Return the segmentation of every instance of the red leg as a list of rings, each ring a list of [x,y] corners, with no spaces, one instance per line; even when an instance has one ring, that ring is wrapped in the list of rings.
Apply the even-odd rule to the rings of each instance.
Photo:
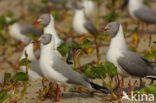
[[[141,36],[145,35],[144,34],[144,24],[142,24]]]
[[[119,84],[118,91],[118,95],[121,96],[120,92],[121,90],[121,86]]]
[[[121,83],[121,97],[123,94],[123,90],[124,84],[124,80],[122,78]]]
[[[128,90],[130,94],[131,86],[131,80],[129,80],[128,86]]]
[[[60,101],[59,100],[60,88],[59,84],[58,86],[57,84],[57,89],[56,98],[56,102]]]

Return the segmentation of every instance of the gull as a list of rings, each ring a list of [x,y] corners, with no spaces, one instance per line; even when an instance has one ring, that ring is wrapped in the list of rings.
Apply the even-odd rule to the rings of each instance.
[[[128,76],[137,77],[153,79],[156,79],[156,63],[152,61],[150,61],[146,59],[142,56],[134,52],[128,50],[128,48],[125,41],[122,25],[120,23],[116,22],[112,22],[108,24],[107,25],[105,28],[101,29],[106,32],[104,33],[110,34],[111,38],[111,42],[106,56],[106,60],[111,62],[117,67],[117,71],[119,75],[123,78],[130,77]],[[122,89],[123,87],[123,79],[122,80]]]
[[[109,91],[104,87],[102,87],[89,81],[88,79],[77,72],[75,71],[70,67],[63,61],[60,58],[56,53],[54,42],[55,42],[55,36],[54,38],[52,34],[43,34],[39,40],[41,43],[41,53],[39,63],[43,74],[48,80],[56,82],[58,84],[57,87],[57,92],[56,101],[60,100],[59,99],[59,90],[60,92],[59,84],[71,85],[69,84],[81,86],[87,88],[91,90],[94,90],[92,89],[103,91],[101,92],[106,93]]]
[[[150,24],[156,24],[156,13],[150,8],[143,4],[143,0],[129,0],[128,7],[129,12],[132,17],[136,20],[140,20],[140,21]]]
[[[59,55],[61,58],[61,54],[57,51],[57,49],[63,42],[58,36],[55,29],[54,24],[54,19],[52,15],[48,14],[43,14],[38,18],[39,19],[32,24],[42,24],[44,26],[43,33],[46,34],[44,33],[48,33],[52,34],[55,39],[55,44],[54,44],[56,49],[57,55]]]
[[[44,26],[43,33],[46,34],[44,33],[48,33],[52,35],[53,35],[53,36],[55,39],[55,45],[54,43],[56,51],[58,56],[61,57],[62,57],[58,50],[57,49],[64,41],[59,38],[56,32],[54,25],[54,19],[52,15],[48,14],[43,14],[37,19],[39,20],[34,21],[33,25],[34,24],[42,24]],[[67,64],[68,62],[68,57],[67,59]],[[71,52],[71,50],[68,51]],[[71,62],[68,63],[71,64]]]
[[[55,29],[54,24],[54,19],[52,15],[48,14],[43,14],[38,18],[39,19],[32,24],[42,24],[44,26],[43,33],[48,33],[52,34],[55,39],[55,48],[59,47],[62,42],[63,42],[58,36]]]
[[[31,41],[31,40],[28,36],[27,38],[27,34],[29,34],[29,33],[36,36],[36,35],[40,35],[41,34],[40,31],[33,28],[29,25],[23,25],[18,22],[15,23],[11,25],[9,25],[8,30],[9,28],[9,33],[12,38],[18,41],[23,41],[21,42],[25,44],[23,45],[26,45],[30,43]]]
[[[41,71],[41,69],[39,65],[39,61],[36,59],[33,48],[34,48],[34,46],[32,42],[30,42],[24,49],[20,59],[21,60],[27,57],[25,57],[25,51],[28,55],[28,60],[32,61],[31,62],[30,64],[29,62],[29,69],[28,73],[30,81],[31,80],[35,80],[42,79],[43,75]],[[21,66],[20,69],[22,72],[26,72],[26,67],[25,66]]]
[[[78,35],[89,34],[93,34],[94,35],[98,33],[98,32],[92,23],[88,20],[87,19],[84,12],[84,8],[82,4],[80,3],[76,3],[72,5],[75,7],[75,13],[73,19],[72,26],[74,30]]]

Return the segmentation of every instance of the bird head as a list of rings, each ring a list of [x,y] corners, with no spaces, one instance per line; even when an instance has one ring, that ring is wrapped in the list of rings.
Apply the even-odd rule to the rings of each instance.
[[[108,24],[107,23],[106,27],[101,28],[99,31],[99,32],[103,32],[112,36],[113,37],[118,33],[120,25],[120,23],[116,22],[112,22]]]
[[[46,45],[50,43],[52,39],[52,34],[48,34],[47,32],[47,34],[43,34],[40,38],[39,40],[34,40],[33,43],[43,43],[41,44]]]
[[[51,19],[53,19],[53,17],[49,14],[44,14],[40,16],[37,20],[32,23],[35,24],[41,24],[45,26],[46,26],[50,23]],[[52,20],[52,21],[53,21],[54,20]]]

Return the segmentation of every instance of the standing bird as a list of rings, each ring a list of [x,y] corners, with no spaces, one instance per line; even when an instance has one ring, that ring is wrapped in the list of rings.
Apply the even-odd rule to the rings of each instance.
[[[94,41],[96,45],[96,49],[97,57],[98,64],[100,64],[100,58],[99,51],[99,47],[97,39],[98,32],[97,30],[92,23],[88,20],[87,19],[84,12],[84,8],[81,3],[76,3],[72,5],[75,7],[75,12],[73,20],[72,26],[75,32],[79,35],[88,34],[92,34],[94,37]]]
[[[75,13],[73,19],[72,26],[74,30],[78,35],[89,34],[94,34],[92,35],[98,34],[98,31],[97,30],[92,23],[88,20],[87,19],[84,12],[84,8],[82,4],[80,3],[74,3],[73,5],[75,9]]]
[[[128,77],[130,76],[139,77],[143,78],[156,79],[156,63],[151,61],[149,61],[142,56],[134,52],[129,51],[125,41],[124,36],[123,29],[120,23],[114,22],[112,22],[108,24],[107,25],[104,29],[101,30],[108,34],[112,37],[111,41],[106,57],[107,61],[109,61],[113,63],[117,68],[117,70],[118,74],[122,76],[122,78]],[[123,78],[122,80],[122,90],[123,88]]]
[[[109,91],[104,87],[99,86],[89,81],[88,79],[77,72],[75,71],[59,58],[56,53],[55,42],[55,36],[54,38],[52,34],[44,34],[44,36],[43,34],[39,40],[41,43],[41,54],[39,62],[42,72],[45,77],[51,81],[55,81],[58,84],[71,84],[80,86],[85,87],[92,90],[93,89],[99,90],[105,93]],[[59,95],[60,89],[58,85],[57,86],[57,94],[56,101],[59,101]]]
[[[139,20],[146,23],[152,24],[156,24],[156,13],[150,8],[143,4],[143,0],[129,0],[128,7],[129,12],[132,17],[137,20]]]
[[[63,42],[58,36],[55,29],[54,24],[54,19],[52,15],[48,14],[44,14],[40,16],[37,21],[36,21],[32,24],[42,24],[44,26],[43,33],[46,34],[44,33],[48,33],[52,34],[55,39],[55,48],[57,53],[61,58],[61,54],[57,51],[57,47],[59,47]]]
[[[40,31],[32,28],[31,26],[27,25],[23,25],[17,22],[11,25],[9,25],[9,33],[12,38],[18,41],[22,41],[21,42],[25,44],[23,45],[26,45],[30,43],[31,41],[31,40],[28,36],[27,38],[27,34],[31,34],[37,36],[35,35],[39,35],[42,33]]]
[[[20,59],[21,60],[25,58],[25,51],[28,55],[28,59],[32,62],[30,63],[29,64],[29,72],[28,70],[29,79],[32,80],[42,79],[43,75],[40,68],[39,63],[40,62],[36,59],[33,48],[33,43],[29,43],[24,49],[24,50]],[[26,67],[25,66],[21,66],[20,69],[22,72],[26,72]]]

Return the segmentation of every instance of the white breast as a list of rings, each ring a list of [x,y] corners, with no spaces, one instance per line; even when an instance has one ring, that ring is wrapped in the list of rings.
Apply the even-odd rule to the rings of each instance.
[[[87,34],[89,32],[85,29],[84,25],[85,21],[84,13],[83,10],[76,10],[75,13],[73,20],[72,26],[75,32],[79,35]]]
[[[120,75],[125,76],[125,73],[127,76],[127,72],[126,74],[125,71],[119,66],[117,61],[119,57],[122,57],[123,56],[122,51],[127,49],[127,48],[124,37],[122,28],[120,25],[119,31],[116,35],[116,36],[111,39],[111,41],[110,46],[106,55],[107,62],[108,61],[109,61],[114,64],[117,68],[117,71]]]
[[[42,79],[42,75],[43,77],[39,64],[39,62],[36,58],[34,54],[33,48],[33,44],[31,43],[29,44],[25,47],[21,57],[20,60],[24,59],[25,57],[25,51],[26,51],[28,55],[28,59],[32,62],[30,63],[29,64],[29,72],[28,70],[29,79],[33,80]],[[25,66],[21,66],[20,69],[22,72],[25,72],[26,70]]]
[[[142,0],[129,0],[128,9],[129,12],[131,16],[135,19],[137,19],[137,18],[134,13],[134,11],[139,9],[142,5]]]
[[[43,74],[48,80],[54,81],[59,83],[59,82],[63,83],[67,81],[67,78],[66,78],[62,75],[56,71],[54,71],[56,70],[52,68],[52,66],[54,62],[53,60],[55,60],[55,58],[53,58],[51,50],[50,51],[48,47],[44,48],[42,48],[41,54],[42,52],[39,63]],[[49,46],[51,46],[50,44]],[[54,50],[53,52],[55,52]]]

